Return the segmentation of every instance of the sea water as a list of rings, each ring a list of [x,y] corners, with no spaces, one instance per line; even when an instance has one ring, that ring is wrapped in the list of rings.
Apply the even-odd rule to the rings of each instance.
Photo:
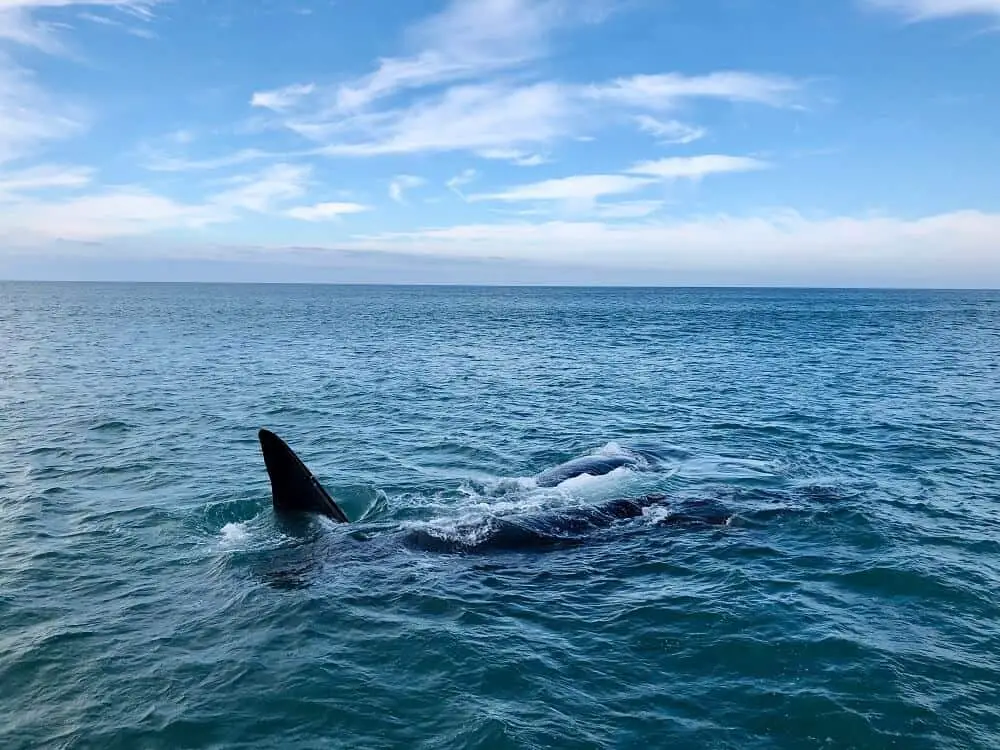
[[[0,285],[0,748],[998,748],[1000,737],[1000,293],[984,292],[4,283]],[[472,542],[498,519],[555,516],[568,508],[650,493],[725,507],[725,526],[664,525],[670,504],[564,548],[449,554],[400,544],[413,529]],[[275,519],[255,431],[272,428],[293,447],[355,522],[344,526],[317,520],[294,530]],[[531,477],[557,463],[589,453],[643,456],[642,465],[541,489]]]

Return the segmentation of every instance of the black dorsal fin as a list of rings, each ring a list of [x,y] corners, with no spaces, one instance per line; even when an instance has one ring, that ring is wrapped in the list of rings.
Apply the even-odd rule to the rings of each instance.
[[[313,513],[322,515],[342,523],[350,522],[346,515],[301,460],[280,437],[268,430],[261,429],[258,435],[265,464],[271,482],[273,507],[276,513]]]

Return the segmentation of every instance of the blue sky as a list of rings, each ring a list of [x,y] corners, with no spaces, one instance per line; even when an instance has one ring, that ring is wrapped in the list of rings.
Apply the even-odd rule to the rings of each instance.
[[[90,0],[0,0],[0,277],[261,280],[1000,286],[1000,0]]]

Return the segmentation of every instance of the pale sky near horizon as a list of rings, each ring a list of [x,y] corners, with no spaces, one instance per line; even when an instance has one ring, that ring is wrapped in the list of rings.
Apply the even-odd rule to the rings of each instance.
[[[0,0],[0,278],[760,284],[1000,287],[1000,0],[158,0]]]

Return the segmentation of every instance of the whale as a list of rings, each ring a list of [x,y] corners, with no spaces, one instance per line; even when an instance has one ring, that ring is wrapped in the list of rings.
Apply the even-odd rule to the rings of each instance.
[[[715,502],[691,499],[671,502],[664,494],[648,494],[640,497],[620,498],[597,504],[569,507],[556,510],[516,516],[493,517],[454,526],[445,534],[440,534],[432,527],[409,529],[402,535],[401,545],[416,550],[451,553],[480,553],[555,549],[583,544],[597,532],[611,527],[620,521],[647,516],[654,518],[657,525],[717,526],[729,523],[732,514]],[[270,430],[260,428],[258,437],[271,487],[273,512],[283,519],[320,516],[339,524],[351,523],[349,517],[285,441]],[[612,456],[606,464],[602,462],[605,457],[596,456],[568,462],[541,474],[546,486],[583,474],[607,473],[627,464]],[[657,513],[651,512],[658,507],[666,509]]]

